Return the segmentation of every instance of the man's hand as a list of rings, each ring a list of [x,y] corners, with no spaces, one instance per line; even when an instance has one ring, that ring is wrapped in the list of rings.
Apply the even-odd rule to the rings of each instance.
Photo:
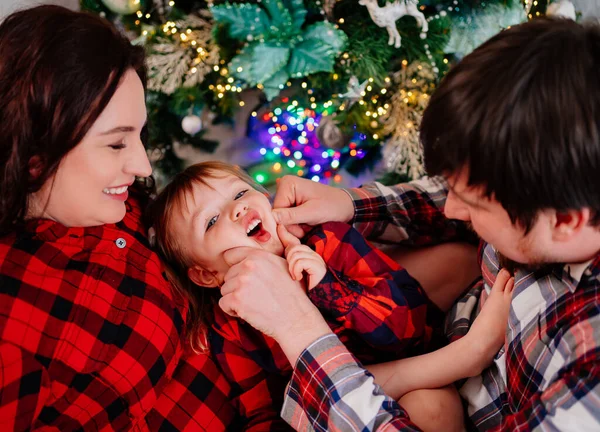
[[[292,280],[289,273],[287,260],[265,251],[244,247],[238,247],[225,252],[224,259],[231,267],[225,276],[221,292],[222,296],[218,305],[228,314],[239,317],[263,333],[273,338],[278,342],[291,363],[294,364],[299,355],[308,345],[319,337],[331,331],[318,310],[308,298],[300,282]]]
[[[302,224],[315,225],[331,221],[346,222],[350,221],[354,215],[354,205],[352,199],[345,191],[295,176],[285,176],[278,181],[274,204],[273,215],[277,223],[285,225],[294,234],[302,235],[302,231],[296,225]]]

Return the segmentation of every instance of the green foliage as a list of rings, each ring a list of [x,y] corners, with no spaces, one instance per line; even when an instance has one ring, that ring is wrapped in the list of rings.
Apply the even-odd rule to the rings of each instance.
[[[167,21],[175,21],[209,10],[213,14],[212,42],[218,46],[221,66],[227,65],[228,73],[223,70],[207,73],[203,81],[193,87],[180,88],[170,95],[149,92],[148,97],[150,148],[164,149],[164,156],[157,166],[168,175],[181,169],[181,163],[171,150],[174,140],[212,152],[217,143],[204,140],[202,131],[192,137],[181,129],[181,118],[191,113],[198,115],[202,109],[208,109],[216,115],[214,122],[231,122],[240,100],[240,94],[214,90],[216,86],[261,87],[268,101],[276,98],[284,88],[285,94],[306,106],[332,101],[328,109],[345,135],[364,133],[368,138],[361,148],[367,154],[363,159],[351,158],[341,163],[347,171],[358,173],[379,160],[381,143],[387,138],[379,121],[364,114],[392,101],[391,97],[398,88],[388,82],[401,69],[403,61],[433,63],[439,70],[438,77],[431,79],[431,87],[445,74],[445,60],[452,53],[459,59],[488,38],[507,26],[525,20],[520,0],[457,0],[419,0],[419,7],[428,19],[429,29],[425,39],[421,38],[422,30],[412,16],[404,16],[395,23],[402,39],[400,48],[389,45],[387,31],[373,22],[366,7],[359,4],[357,0],[338,0],[326,15],[327,21],[323,21],[325,0],[202,0],[175,0],[176,7],[167,9],[167,15],[160,16],[153,0],[141,0],[140,5],[143,17],[139,19],[136,14],[120,16],[112,12],[99,0],[80,0],[81,9],[105,16],[130,35],[138,35],[150,51],[154,43],[158,45],[161,26]],[[373,89],[362,105],[351,105],[336,96],[347,92],[348,82],[353,75],[361,82],[373,77]],[[383,179],[387,183],[395,183],[409,178],[395,173]],[[545,10],[546,2],[541,2],[530,11],[534,15]],[[169,40],[174,44],[182,43],[176,33]],[[371,94],[378,97],[376,107],[371,101]],[[388,93],[382,95],[379,90],[385,87]],[[395,0],[379,0],[379,5]],[[346,110],[338,110],[343,102]],[[142,37],[142,31],[147,31],[149,35]],[[376,133],[381,140],[372,139]]]
[[[387,172],[380,178],[377,181],[387,186],[395,185],[400,183],[404,183],[409,181],[412,179],[408,175],[404,174],[400,174],[396,172]]]
[[[260,6],[248,3],[217,5],[210,9],[217,24],[226,25],[228,37],[235,39],[247,41],[246,45],[231,61],[229,67],[232,74],[237,78],[246,82],[249,86],[264,85],[265,94],[269,100],[274,98],[289,79],[307,76],[314,73],[323,71],[332,72],[335,59],[346,43],[346,35],[328,22],[318,22],[302,28],[307,12],[301,0],[264,0]]]
[[[452,19],[452,36],[445,49],[448,52],[454,53],[460,57],[468,54],[481,44],[493,36],[509,26],[516,25],[527,20],[525,12],[519,1],[515,1],[505,5],[490,5],[480,10],[475,10],[468,14],[454,15]]]

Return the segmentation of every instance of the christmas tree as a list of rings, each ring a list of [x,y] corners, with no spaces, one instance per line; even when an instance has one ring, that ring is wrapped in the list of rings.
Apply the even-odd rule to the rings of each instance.
[[[205,135],[206,125],[220,125],[240,129],[248,142],[244,166],[257,181],[268,186],[280,175],[293,174],[332,184],[340,183],[342,173],[358,174],[371,168],[383,157],[388,181],[415,178],[424,173],[418,134],[419,123],[429,97],[446,71],[478,45],[504,29],[546,12],[547,0],[397,0],[379,4],[376,0],[254,0],[206,1],[182,0],[81,0],[82,9],[92,11],[110,19],[129,35],[133,43],[145,45],[148,55],[149,80],[147,100],[149,115],[149,154],[163,180],[183,168],[182,149],[192,147],[211,152],[219,145],[218,139],[210,139]],[[560,0],[561,13],[571,5],[567,0]]]

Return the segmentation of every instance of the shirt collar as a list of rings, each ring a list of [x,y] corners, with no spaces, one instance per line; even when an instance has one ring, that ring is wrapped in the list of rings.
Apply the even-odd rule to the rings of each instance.
[[[571,281],[566,281],[568,289],[572,293],[574,293],[584,276],[591,276],[595,273],[598,273],[600,262],[600,255],[587,261],[578,263],[568,263],[563,266],[563,281],[567,278]]]
[[[28,236],[33,236],[38,239],[43,241],[67,244],[74,246],[80,246],[84,248],[93,248],[102,239],[107,239],[118,238],[119,232],[126,231],[138,231],[141,227],[141,213],[138,203],[130,198],[126,203],[126,214],[124,220],[116,224],[107,224],[98,226],[86,227],[67,227],[60,223],[49,219],[33,219],[26,222],[24,228],[24,234]]]

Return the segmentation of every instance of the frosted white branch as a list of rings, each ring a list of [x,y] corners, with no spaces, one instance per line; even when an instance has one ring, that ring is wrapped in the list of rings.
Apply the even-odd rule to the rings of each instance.
[[[383,150],[383,155],[389,171],[401,174],[407,174],[412,178],[418,178],[424,174],[422,150],[418,132],[423,113],[429,100],[430,87],[436,76],[431,67],[425,63],[414,62],[393,75],[393,82],[397,89],[390,101],[391,107],[381,119],[384,133],[390,136]]]

